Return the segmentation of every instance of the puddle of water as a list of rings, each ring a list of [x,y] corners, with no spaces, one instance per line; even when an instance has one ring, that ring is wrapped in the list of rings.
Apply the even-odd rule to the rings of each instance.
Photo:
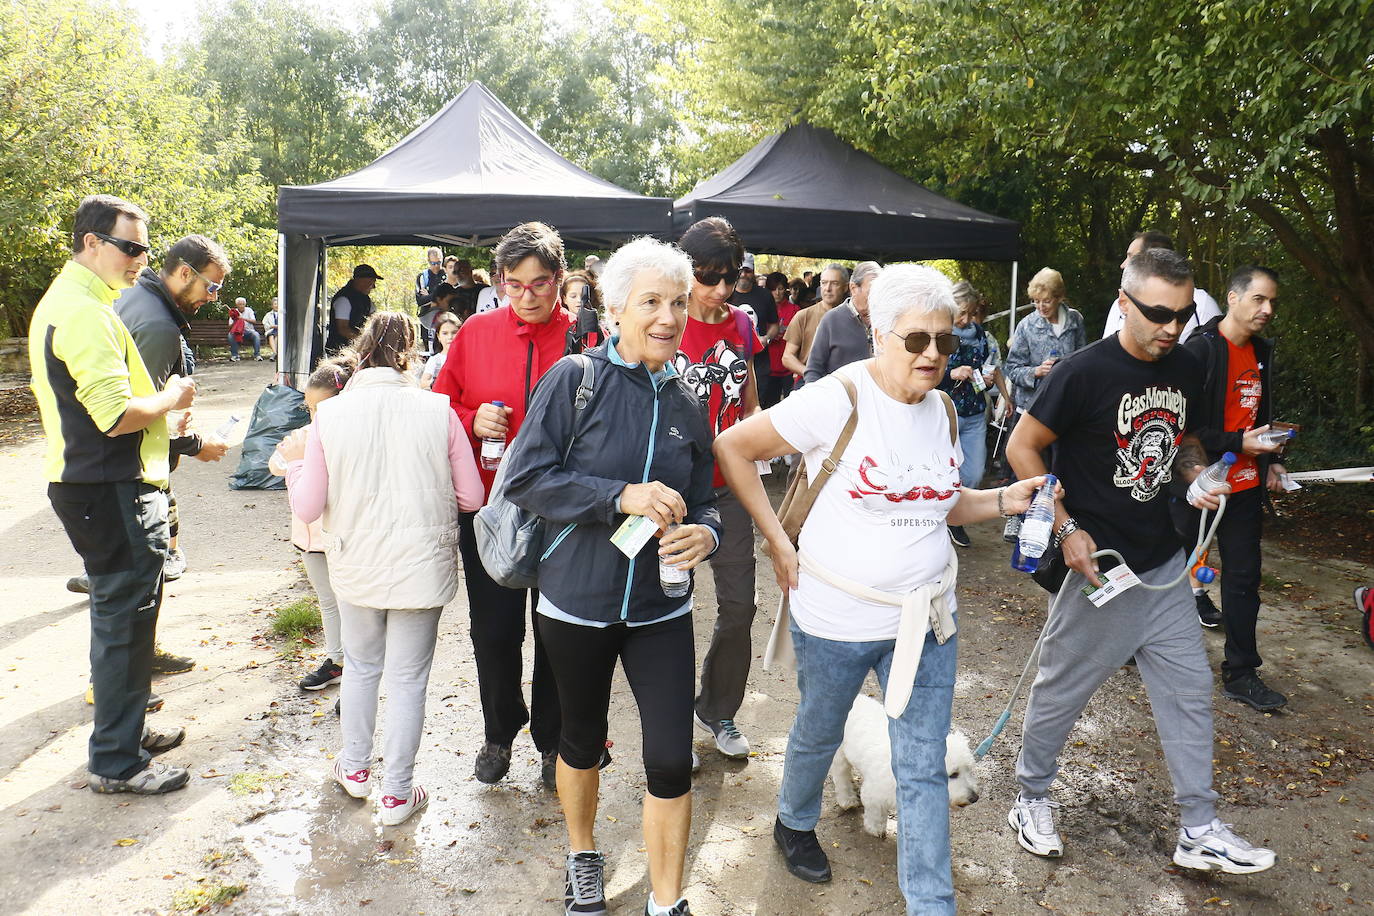
[[[378,858],[379,834],[372,822],[370,808],[331,799],[311,799],[319,804],[314,810],[288,809],[271,812],[244,826],[241,833],[243,846],[259,864],[264,881],[276,891],[300,900],[308,900],[322,893],[340,889],[350,879],[356,877],[358,868]]]

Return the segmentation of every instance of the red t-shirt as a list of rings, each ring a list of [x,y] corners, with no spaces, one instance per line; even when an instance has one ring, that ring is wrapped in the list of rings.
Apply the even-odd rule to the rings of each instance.
[[[777,309],[779,317],[779,331],[777,337],[768,344],[768,352],[770,363],[770,374],[774,376],[785,376],[793,374],[783,364],[782,360],[786,346],[783,336],[792,319],[799,310],[798,305],[786,299],[777,305]]]
[[[763,344],[749,323],[749,333],[753,340],[747,351],[736,315],[732,310],[730,317],[718,324],[711,324],[689,317],[674,363],[676,370],[702,402],[713,436],[741,420],[744,392],[748,382],[751,355],[761,351]],[[717,468],[713,485],[720,487],[726,484]]]
[[[1228,340],[1228,374],[1224,421],[1226,431],[1243,431],[1256,425],[1262,393],[1262,384],[1253,344],[1238,347]],[[1237,452],[1237,460],[1230,470],[1228,480],[1234,493],[1250,489],[1259,485],[1258,465],[1255,456]]]

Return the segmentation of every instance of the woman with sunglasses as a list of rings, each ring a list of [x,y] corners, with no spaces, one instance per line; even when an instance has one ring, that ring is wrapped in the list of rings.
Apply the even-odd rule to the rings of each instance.
[[[1042,478],[1031,478],[997,490],[965,489],[958,478],[962,453],[949,400],[935,388],[959,342],[952,328],[957,311],[949,280],[931,268],[906,263],[886,268],[871,286],[869,308],[876,357],[845,366],[717,437],[714,450],[719,468],[767,541],[779,587],[790,597],[790,646],[794,647],[800,700],[789,738],[773,836],[794,876],[816,883],[831,880],[829,861],[814,832],[821,810],[823,784],[843,735],[847,715],[871,669],[885,693],[898,805],[898,878],[909,914],[954,913],[948,821],[948,787],[944,760],[956,669],[955,579],[958,563],[947,533],[947,524],[968,524],[1024,511]],[[752,463],[800,451],[811,480],[816,480],[856,406],[858,419],[832,479],[821,488],[794,548],[774,512]]]
[[[446,351],[448,355],[432,389],[448,396],[467,433],[475,453],[479,453],[484,439],[511,441],[518,435],[537,382],[565,354],[570,320],[559,304],[559,292],[566,267],[563,244],[558,232],[543,223],[533,222],[514,227],[493,250],[496,287],[509,304],[473,316],[464,322]],[[526,723],[540,756],[543,785],[553,791],[561,724],[557,690],[540,635],[535,630],[531,701],[527,708],[522,687],[524,672],[522,649],[526,636],[526,613],[532,618],[538,594],[529,589],[507,589],[490,578],[479,559],[472,513],[460,514],[460,545],[469,604],[470,622],[485,729],[485,740],[475,757],[475,775],[482,783],[498,783],[510,768],[513,740]],[[497,470],[478,463],[487,497]]]

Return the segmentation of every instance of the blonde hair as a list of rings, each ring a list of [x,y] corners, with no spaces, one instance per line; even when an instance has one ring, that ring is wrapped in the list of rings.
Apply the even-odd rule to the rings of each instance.
[[[1033,299],[1039,298],[1041,294],[1056,301],[1061,301],[1067,298],[1066,287],[1061,273],[1053,268],[1045,267],[1036,273],[1028,283],[1027,291],[1029,296]]]

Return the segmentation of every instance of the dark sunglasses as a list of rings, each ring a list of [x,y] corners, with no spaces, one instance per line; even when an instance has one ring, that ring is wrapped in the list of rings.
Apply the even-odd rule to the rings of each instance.
[[[101,232],[92,232],[96,237],[114,246],[129,257],[134,258],[150,252],[150,246],[130,240],[117,238]]]
[[[946,332],[933,335],[923,331],[914,331],[904,336],[891,332],[903,340],[906,351],[911,354],[918,355],[924,353],[933,339],[935,343],[937,352],[941,355],[952,355],[958,350],[960,342],[958,336],[952,333]]]
[[[1173,322],[1177,322],[1184,327],[1195,315],[1197,308],[1196,302],[1191,303],[1182,309],[1174,310],[1161,306],[1146,305],[1124,289],[1122,291],[1135,306],[1146,320],[1153,324],[1160,325],[1166,325]]]
[[[696,279],[705,286],[715,286],[723,281],[732,286],[738,281],[742,270],[738,267],[726,272],[710,271],[694,271]]]
[[[216,282],[212,282],[188,263],[183,262],[188,269],[193,273],[205,284],[207,295],[213,295],[223,288],[223,283]]]

